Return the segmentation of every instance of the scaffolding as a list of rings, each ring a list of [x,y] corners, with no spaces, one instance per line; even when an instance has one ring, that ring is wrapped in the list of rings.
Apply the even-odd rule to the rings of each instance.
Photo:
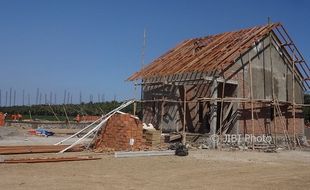
[[[295,149],[298,145],[300,148],[300,143],[296,131],[296,110],[310,106],[310,104],[296,103],[295,98],[295,82],[300,82],[303,91],[306,92],[310,90],[310,70],[309,66],[284,27],[280,24],[269,24],[260,29],[246,31],[241,31],[242,35],[250,31],[256,34],[254,42],[263,36],[268,37],[270,47],[273,46],[281,50],[286,63],[291,63],[287,65],[292,73],[292,100],[282,101],[276,97],[274,87],[274,80],[273,61],[270,51],[271,76],[272,99],[255,99],[253,95],[253,90],[252,57],[248,56],[248,62],[240,67],[237,71],[238,72],[248,66],[250,78],[250,97],[225,97],[225,85],[230,82],[236,73],[233,73],[229,76],[225,76],[224,73],[235,64],[236,57],[232,59],[234,61],[227,61],[226,58],[235,53],[241,45],[228,52],[229,56],[217,63],[217,68],[214,63],[209,64],[208,69],[214,69],[219,72],[218,75],[212,75],[208,78],[204,77],[191,80],[184,80],[176,77],[178,73],[169,78],[168,76],[172,74],[170,70],[165,73],[163,66],[160,67],[163,80],[143,80],[138,84],[138,78],[144,79],[150,77],[151,73],[157,69],[155,67],[158,61],[165,61],[163,56],[129,78],[129,80],[135,80],[135,86],[141,86],[141,88],[148,86],[184,86],[184,97],[180,97],[180,100],[169,99],[165,97],[158,99],[142,99],[136,101],[142,104],[152,102],[160,102],[162,107],[167,103],[177,103],[183,106],[183,127],[182,131],[184,143],[186,140],[186,120],[185,116],[187,103],[200,103],[198,102],[220,103],[220,119],[219,134],[221,139],[224,132],[223,120],[224,116],[223,109],[223,104],[233,102],[238,104],[238,110],[241,104],[244,108],[246,104],[250,104],[251,116],[252,136],[255,132],[255,120],[259,119],[256,111],[254,111],[254,107],[259,104],[269,105],[270,109],[274,110],[273,113],[274,121],[271,121],[273,130],[270,131],[270,135],[274,138],[273,143],[277,147],[277,125],[282,126],[283,132],[289,149]],[[222,85],[221,97],[201,97],[194,100],[187,100],[186,95],[186,83],[190,82],[198,84],[211,83],[209,82],[220,81]],[[287,130],[288,126],[283,120],[283,116],[281,106],[286,106],[288,110],[292,110],[293,122],[293,134],[290,135]],[[250,39],[246,39],[243,44],[247,49],[242,48],[237,57],[240,57],[246,54],[252,46]],[[186,66],[183,68],[178,68],[176,72],[185,72],[190,67]],[[189,43],[185,40],[184,44],[179,45],[176,49],[183,48]],[[219,41],[210,39],[207,45],[217,42],[220,43]],[[174,51],[170,51],[164,55],[168,57],[170,61],[172,56],[168,54]],[[161,108],[161,120],[163,117],[163,112]],[[189,65],[194,66],[192,59]],[[255,149],[253,141],[251,149]],[[201,63],[198,68],[202,68]],[[204,73],[205,69],[200,71]],[[197,72],[191,72],[193,73],[197,75]],[[219,37],[223,40],[224,37]],[[206,44],[202,45],[199,46],[206,46]]]

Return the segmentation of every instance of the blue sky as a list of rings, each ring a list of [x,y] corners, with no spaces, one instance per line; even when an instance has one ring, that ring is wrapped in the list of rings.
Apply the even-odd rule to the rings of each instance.
[[[97,101],[97,94],[104,94],[106,100],[112,100],[115,95],[118,100],[128,99],[134,97],[133,84],[125,81],[131,74],[139,69],[141,65],[141,55],[143,40],[143,29],[147,29],[147,41],[145,53],[145,62],[148,63],[185,39],[234,30],[267,23],[268,15],[274,22],[281,21],[307,60],[310,61],[310,21],[310,1],[294,0],[217,0],[213,1],[203,0],[125,0],[120,1],[114,0],[36,0],[0,0],[0,88],[2,92],[2,104],[4,104],[4,94],[11,88],[16,90],[16,103],[22,103],[22,90],[30,94],[32,104],[35,100],[36,89],[39,88],[42,93],[57,93],[58,102],[62,102],[65,89],[73,95],[73,102],[77,102],[79,98],[79,92],[82,91],[83,100],[87,102],[91,93]]]

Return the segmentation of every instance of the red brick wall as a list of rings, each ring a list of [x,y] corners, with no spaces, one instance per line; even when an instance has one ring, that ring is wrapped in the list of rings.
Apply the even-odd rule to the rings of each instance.
[[[283,105],[279,107],[281,107],[282,115],[284,117],[280,117],[276,111],[276,117],[272,119],[272,106],[268,103],[254,103],[254,135],[268,134],[272,134],[283,135],[285,129],[291,137],[294,133],[294,129],[293,124],[294,123],[292,106],[287,106]],[[239,103],[238,110],[239,115],[238,119],[239,133],[244,134],[252,134],[253,131],[251,117],[251,103]],[[248,79],[249,73],[243,74],[243,70],[234,75],[232,79],[238,81],[238,98],[250,98],[250,82]],[[295,133],[298,135],[302,135],[304,132],[304,119],[303,112],[301,108],[295,108]],[[231,75],[230,71],[223,74],[227,77]],[[256,94],[253,94],[255,99]]]
[[[95,151],[104,151],[108,150],[112,151],[139,150],[144,147],[144,141],[142,137],[143,130],[141,121],[135,118],[128,114],[116,114],[110,118],[107,122],[105,126],[98,134],[95,140],[94,147]],[[129,142],[131,138],[135,140],[133,146],[130,145]]]
[[[284,117],[280,117],[276,111],[276,117],[272,119],[273,113],[270,104],[264,103],[254,104],[254,135],[265,134],[270,134],[274,135],[275,133],[279,135],[284,135],[284,129],[288,131],[289,136],[294,134],[293,119],[293,112],[291,107],[285,106],[281,106],[282,116]],[[251,112],[251,103],[240,103],[239,108],[239,133],[244,134],[252,134],[253,128],[252,129]],[[303,134],[304,124],[303,114],[302,109],[295,108],[295,134]]]

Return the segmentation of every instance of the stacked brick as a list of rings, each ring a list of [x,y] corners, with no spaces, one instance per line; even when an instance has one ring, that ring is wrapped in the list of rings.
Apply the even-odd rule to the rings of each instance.
[[[94,142],[94,149],[96,152],[111,151],[122,151],[137,150],[141,150],[145,148],[145,143],[143,137],[143,129],[141,121],[133,117],[129,114],[115,114],[108,120],[106,124],[98,134]]]
[[[151,131],[145,131],[143,135],[146,140],[145,144],[150,147],[154,148],[155,147],[159,147],[161,144],[161,133],[162,132],[158,131],[153,130],[155,131],[149,130]]]

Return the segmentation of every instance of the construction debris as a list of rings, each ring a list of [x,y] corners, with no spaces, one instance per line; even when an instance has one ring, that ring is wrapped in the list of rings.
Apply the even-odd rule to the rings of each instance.
[[[170,142],[174,141],[179,140],[183,137],[182,136],[181,134],[170,134],[169,138],[169,142]]]
[[[33,135],[43,136],[46,137],[53,136],[55,133],[51,131],[41,128],[37,128],[36,130],[32,129],[28,130],[28,134]]]
[[[175,150],[175,155],[182,156],[187,156],[188,154],[188,150],[187,146],[179,142],[178,143],[174,143],[169,146],[169,149],[174,150]]]
[[[76,141],[68,147],[59,152],[59,153],[63,153],[71,148],[75,146],[86,138],[93,134],[93,133],[97,133],[99,129],[101,129],[104,125],[113,115],[121,110],[126,107],[134,103],[134,100],[130,100],[125,102],[124,103],[115,109],[111,111],[107,114],[101,117],[98,121],[100,121],[101,122],[94,127],[93,126],[96,122],[94,122],[90,125],[89,125],[80,131],[69,137],[55,144],[60,144],[75,136],[76,136],[87,128],[93,127],[90,131],[89,131],[82,137],[78,140]]]
[[[176,155],[181,156],[187,156],[188,154],[188,150],[186,146],[182,144],[179,144],[179,145],[176,150],[175,153]]]

